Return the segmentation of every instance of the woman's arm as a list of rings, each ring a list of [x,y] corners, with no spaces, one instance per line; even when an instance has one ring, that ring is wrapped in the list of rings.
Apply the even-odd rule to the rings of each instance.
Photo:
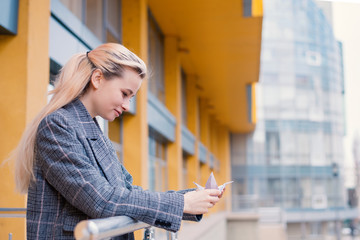
[[[67,122],[66,118],[61,116],[52,114],[45,118],[40,125],[37,137],[37,162],[42,170],[44,176],[49,183],[72,205],[92,218],[100,218],[114,216],[125,215],[152,225],[172,231],[177,231],[180,227],[182,217],[184,208],[184,195],[177,193],[156,193],[139,189],[134,189],[130,190],[124,187],[112,186],[93,164],[87,155],[83,145],[77,138],[76,133],[72,126]]]

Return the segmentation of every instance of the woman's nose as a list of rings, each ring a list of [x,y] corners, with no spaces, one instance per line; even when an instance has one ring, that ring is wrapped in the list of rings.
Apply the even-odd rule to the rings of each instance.
[[[130,101],[129,100],[125,100],[122,105],[123,111],[127,112],[128,110],[129,112],[130,105]]]

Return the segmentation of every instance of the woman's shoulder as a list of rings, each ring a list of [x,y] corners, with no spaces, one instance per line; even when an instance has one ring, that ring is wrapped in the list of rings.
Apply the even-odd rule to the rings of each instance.
[[[74,121],[74,117],[72,113],[67,109],[63,107],[62,107],[49,114],[42,119],[39,125],[39,130],[40,130],[47,126],[48,127],[54,125],[56,125],[66,127],[70,127],[75,125],[76,123],[76,121]]]
[[[45,117],[44,117],[43,121],[58,122],[67,122],[71,121],[72,117],[70,113],[66,109],[62,108],[60,108],[49,114]]]
[[[73,134],[80,135],[86,135],[86,130],[90,131],[96,131],[96,126],[93,120],[84,106],[79,99],[75,99],[75,100],[58,109],[44,117],[40,123],[38,130],[39,132],[43,129],[49,128],[62,129]]]

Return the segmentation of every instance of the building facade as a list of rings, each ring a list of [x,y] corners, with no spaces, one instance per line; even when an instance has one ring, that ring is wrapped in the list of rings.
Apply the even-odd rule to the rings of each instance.
[[[275,207],[283,211],[282,222],[286,224],[289,239],[306,239],[311,235],[328,235],[339,236],[339,221],[356,216],[356,212],[348,209],[345,188],[343,182],[344,175],[343,170],[343,139],[345,132],[344,115],[344,82],[342,58],[342,45],[335,38],[332,28],[321,9],[311,0],[294,1],[266,0],[264,4],[264,14],[260,79],[257,89],[257,123],[255,131],[249,134],[232,134],[231,139],[232,174],[236,182],[233,187],[233,210],[242,210],[252,208]]]
[[[113,122],[100,121],[103,130],[113,143],[119,159],[133,176],[135,184],[151,190],[162,191],[194,187],[193,182],[204,184],[212,171],[220,184],[231,179],[230,162],[230,133],[236,131],[251,132],[256,127],[254,85],[258,81],[259,73],[262,20],[262,0],[228,1],[181,1],[173,2],[161,0],[85,0],[81,1],[59,0],[29,0],[19,1],[5,0],[0,3],[0,16],[6,16],[5,20],[0,17],[0,70],[2,74],[0,82],[0,127],[3,139],[0,149],[1,166],[0,171],[0,239],[6,238],[11,233],[14,239],[25,239],[26,196],[16,193],[13,178],[13,164],[4,162],[18,142],[26,125],[47,102],[47,90],[51,88],[55,76],[72,54],[88,51],[105,42],[120,42],[149,64],[150,78],[144,81],[129,112]],[[229,187],[223,201],[212,212],[231,209],[230,189]]]

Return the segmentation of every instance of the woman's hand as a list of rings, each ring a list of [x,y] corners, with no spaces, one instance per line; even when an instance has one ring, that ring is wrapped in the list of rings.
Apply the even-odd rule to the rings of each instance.
[[[219,190],[215,189],[206,189],[204,190],[187,192],[184,196],[184,213],[193,214],[202,214],[207,213],[209,208],[213,207],[219,200],[219,197],[221,193]]]

